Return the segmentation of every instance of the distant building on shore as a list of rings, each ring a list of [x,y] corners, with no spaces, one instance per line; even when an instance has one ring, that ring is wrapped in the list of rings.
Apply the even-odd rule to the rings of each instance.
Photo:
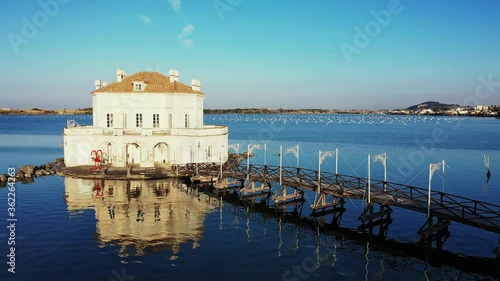
[[[179,82],[179,72],[171,69],[168,76],[155,72],[139,72],[128,77],[123,70],[117,70],[117,81],[113,83],[95,81],[95,90],[91,92],[93,105],[93,126],[81,126],[70,122],[64,130],[64,157],[66,166],[70,167],[94,164],[92,157],[94,151],[102,151],[102,159],[116,167],[124,167],[134,163],[142,167],[168,166],[178,164],[227,161],[228,147],[228,127],[203,124],[203,104],[205,95],[200,89],[200,81],[191,80],[191,87]]]
[[[487,111],[489,108],[489,106],[483,105],[478,105],[474,107],[476,111],[480,111],[479,112],[483,111]]]

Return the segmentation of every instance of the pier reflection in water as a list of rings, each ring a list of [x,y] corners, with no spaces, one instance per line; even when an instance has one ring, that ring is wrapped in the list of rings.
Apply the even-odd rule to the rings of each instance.
[[[193,248],[198,247],[203,233],[203,224],[207,213],[217,209],[219,205],[217,198],[211,197],[203,193],[189,194],[195,192],[177,180],[146,181],[100,180],[77,179],[67,177],[65,181],[66,199],[67,207],[70,214],[75,215],[84,210],[91,209],[95,211],[96,225],[96,238],[100,246],[120,246],[119,254],[123,257],[129,255],[142,255],[155,251],[166,249],[170,249],[173,253],[172,259],[175,259],[181,244],[192,243]]]
[[[280,209],[273,209],[237,196],[237,191],[219,198],[210,192],[202,192],[197,188],[190,187],[177,179],[150,181],[88,180],[67,177],[65,181],[65,199],[67,211],[79,220],[87,210],[94,211],[96,223],[95,238],[98,247],[109,249],[115,248],[122,263],[134,262],[140,264],[144,262],[162,272],[167,273],[175,272],[179,276],[193,276],[194,272],[204,272],[221,264],[231,265],[234,270],[225,272],[229,276],[238,276],[244,281],[246,274],[255,273],[252,268],[264,268],[267,275],[279,280],[301,280],[301,274],[306,274],[310,280],[321,280],[325,277],[338,278],[345,280],[397,280],[404,271],[413,275],[407,280],[426,280],[428,276],[452,278],[462,275],[462,270],[451,267],[440,267],[428,266],[426,262],[412,257],[411,251],[391,250],[394,246],[382,245],[354,238],[354,232],[337,230],[325,232],[319,228],[324,224],[324,216],[305,221],[295,205]],[[168,253],[164,258],[177,261],[167,266],[154,252]],[[127,268],[146,275],[143,267],[138,265]],[[196,249],[196,255],[182,256],[185,251],[190,252],[186,247]],[[297,265],[302,273],[294,271]],[[220,276],[215,272],[212,277]],[[235,258],[242,256],[246,259]]]

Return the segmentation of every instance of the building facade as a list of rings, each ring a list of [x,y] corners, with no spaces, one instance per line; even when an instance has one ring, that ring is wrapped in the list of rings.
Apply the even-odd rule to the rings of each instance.
[[[211,162],[226,162],[228,155],[228,128],[224,126],[205,125],[203,121],[203,104],[205,95],[200,89],[200,81],[191,80],[191,87],[179,82],[179,72],[171,69],[168,76],[155,72],[140,72],[127,77],[123,70],[117,70],[117,81],[108,85],[106,81],[95,80],[95,90],[91,93],[93,106],[93,126],[81,126],[69,123],[64,130],[64,157],[66,166],[71,167],[95,164],[95,155],[100,155],[105,162],[117,167],[125,167],[134,163],[142,167],[152,167],[164,165]]]

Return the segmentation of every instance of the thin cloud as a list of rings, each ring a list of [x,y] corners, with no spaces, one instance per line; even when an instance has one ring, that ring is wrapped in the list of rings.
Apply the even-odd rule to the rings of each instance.
[[[181,30],[177,37],[181,44],[186,47],[193,47],[195,42],[191,39],[185,38],[191,36],[194,30],[194,25],[190,24],[186,24]],[[184,14],[182,12],[182,0],[167,0],[170,5],[173,11],[178,14],[183,18],[185,18]]]
[[[194,45],[194,41],[190,39],[185,39],[181,41],[182,44],[187,47],[193,47]]]
[[[192,35],[193,31],[195,27],[191,24],[187,24],[181,31],[182,32],[178,35],[178,39],[182,39],[183,38]]]
[[[171,7],[174,12],[179,14],[182,13],[182,0],[169,0],[169,3]]]
[[[151,18],[142,14],[137,14],[137,15],[142,22],[146,24],[150,24],[152,22]]]

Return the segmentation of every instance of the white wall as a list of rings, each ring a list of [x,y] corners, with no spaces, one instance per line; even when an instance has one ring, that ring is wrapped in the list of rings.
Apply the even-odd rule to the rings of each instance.
[[[64,150],[65,164],[69,167],[94,164],[91,159],[91,150],[102,150],[112,162],[114,167],[125,167],[128,159],[129,164],[132,158],[142,167],[154,167],[155,159],[159,160],[166,156],[166,164],[178,164],[227,161],[228,147],[228,128],[221,126],[208,126],[203,129],[178,129],[172,130],[172,134],[150,135],[146,136],[139,134],[125,134],[105,133],[106,129],[96,128],[80,127],[65,129],[64,134]],[[168,150],[154,149],[155,146],[162,143],[168,144]],[[211,155],[207,155],[211,145]],[[138,144],[139,148],[135,148],[134,144]]]
[[[159,129],[167,129],[169,124],[168,117],[172,113],[172,127],[177,128],[184,128],[185,122],[185,114],[189,114],[190,128],[199,128],[203,126],[203,106],[204,96],[200,94],[196,94],[190,93],[186,94],[178,93],[98,93],[93,95],[94,121],[94,126],[105,128],[107,125],[107,113],[113,114],[113,128],[123,128],[124,121],[123,120],[125,113],[127,116],[127,129],[132,130],[138,130],[136,127],[136,113],[142,113],[143,121],[143,129],[153,128],[153,114],[159,114],[160,121],[160,125]]]

